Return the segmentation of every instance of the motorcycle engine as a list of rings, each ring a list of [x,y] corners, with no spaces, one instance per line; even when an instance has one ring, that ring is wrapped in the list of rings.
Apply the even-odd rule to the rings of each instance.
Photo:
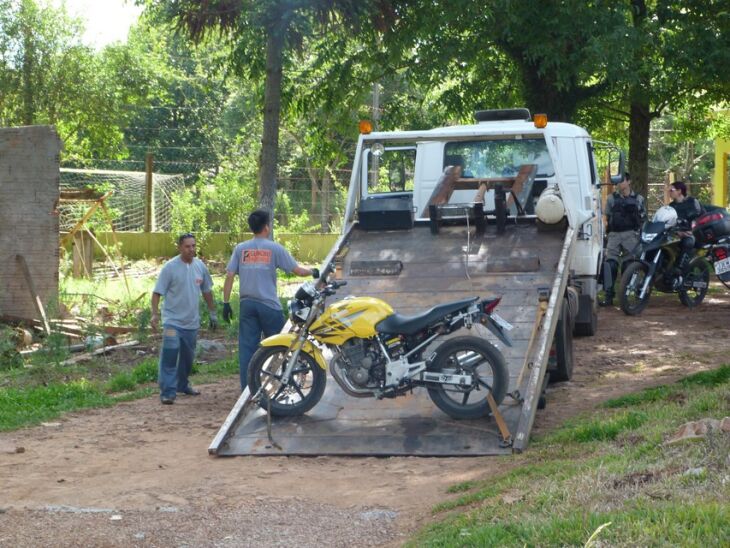
[[[384,367],[385,361],[379,348],[372,341],[356,338],[352,338],[340,346],[346,360],[346,364],[343,369],[349,380],[354,384],[360,387],[370,387],[379,386],[384,377],[385,370]]]

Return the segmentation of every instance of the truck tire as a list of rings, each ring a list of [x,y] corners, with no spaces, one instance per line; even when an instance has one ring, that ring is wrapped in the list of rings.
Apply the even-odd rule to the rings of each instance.
[[[598,317],[595,299],[587,296],[581,296],[579,299],[579,312],[574,324],[573,333],[577,336],[594,336],[597,331]]]
[[[574,361],[573,350],[573,334],[570,328],[570,311],[567,299],[563,299],[560,317],[557,324],[554,340],[557,365],[555,369],[550,372],[549,382],[561,382],[568,381],[572,378]]]

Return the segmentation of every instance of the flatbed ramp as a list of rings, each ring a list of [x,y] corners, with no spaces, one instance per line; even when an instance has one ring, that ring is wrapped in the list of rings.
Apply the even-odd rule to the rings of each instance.
[[[305,417],[271,419],[270,434],[266,413],[259,409],[244,413],[248,390],[243,393],[209,447],[209,453],[216,455],[360,455],[470,456],[503,454],[526,448],[543,382],[559,308],[565,290],[575,234],[573,229],[538,232],[534,223],[508,225],[504,234],[495,234],[493,226],[479,236],[463,225],[442,228],[436,236],[425,225],[410,230],[367,232],[354,226],[343,236],[330,257],[336,263],[338,275],[348,281],[332,301],[351,295],[380,297],[402,314],[414,314],[438,304],[474,296],[503,296],[496,312],[515,326],[510,334],[514,347],[506,347],[484,329],[480,333],[497,345],[505,357],[510,376],[510,392],[519,390],[520,398],[506,397],[499,409],[511,434],[511,443],[505,443],[493,418],[478,420],[455,420],[440,411],[430,400],[424,388],[418,388],[409,396],[383,400],[353,398],[346,395],[330,377],[323,398]],[[540,293],[550,296],[540,315]]]

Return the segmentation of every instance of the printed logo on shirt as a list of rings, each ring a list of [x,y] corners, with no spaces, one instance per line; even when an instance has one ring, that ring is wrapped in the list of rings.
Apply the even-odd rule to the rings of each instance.
[[[260,250],[256,249],[250,250],[243,250],[241,257],[241,262],[245,265],[249,266],[260,265],[266,265],[271,264],[272,254],[271,250],[263,249]]]

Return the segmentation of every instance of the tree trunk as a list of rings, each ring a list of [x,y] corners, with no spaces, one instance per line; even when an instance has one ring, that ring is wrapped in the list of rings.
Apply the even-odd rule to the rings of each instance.
[[[280,119],[284,29],[269,29],[266,46],[266,75],[264,97],[263,130],[259,169],[259,203],[261,208],[269,212],[272,220],[272,229],[274,224],[274,210],[277,182],[279,127]]]
[[[632,187],[634,191],[648,198],[648,152],[650,132],[650,125],[652,117],[650,105],[651,87],[651,80],[645,76],[640,76],[639,80],[629,91],[630,110],[629,129],[629,154],[628,169],[631,175]],[[643,32],[647,16],[647,9],[645,0],[631,0],[631,13],[633,26],[639,31]],[[634,66],[640,75],[644,73],[641,69],[649,58],[648,44],[644,43],[636,48],[633,55]]]
[[[631,175],[632,189],[636,192],[646,197],[648,193],[648,154],[651,116],[648,103],[636,101],[631,103],[630,112],[629,135],[629,156],[628,167]]]

